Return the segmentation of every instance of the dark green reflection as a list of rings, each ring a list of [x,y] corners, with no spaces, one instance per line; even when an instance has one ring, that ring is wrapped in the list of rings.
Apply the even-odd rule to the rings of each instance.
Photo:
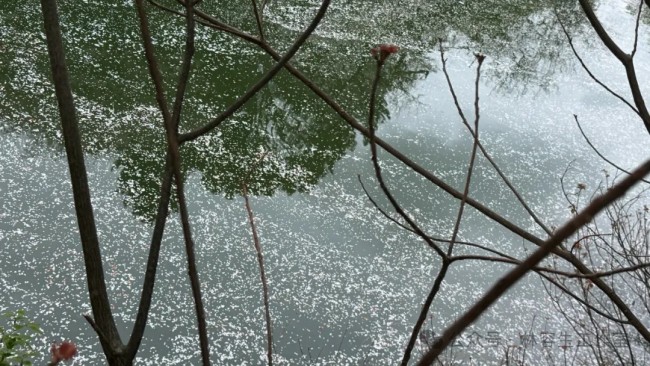
[[[444,38],[449,47],[485,51],[493,61],[486,73],[509,89],[544,88],[562,64],[571,58],[550,2],[521,0],[360,2],[348,0],[334,3],[318,35],[310,39],[292,62],[361,121],[366,120],[367,96],[374,66],[368,50],[379,42],[393,42],[403,48],[387,65],[378,100],[379,123],[389,118],[387,95],[408,95],[414,83],[436,69],[438,38]],[[153,90],[144,61],[135,13],[130,2],[98,1],[86,3],[70,1],[61,4],[68,55],[87,151],[92,154],[111,154],[119,171],[118,189],[137,216],[149,219],[155,210],[165,152],[161,117],[154,104]],[[342,156],[355,147],[355,134],[321,101],[285,71],[216,131],[183,146],[184,173],[200,172],[203,185],[212,192],[231,198],[239,194],[242,180],[263,153],[266,157],[249,181],[250,194],[271,196],[277,192],[293,193],[307,190],[325,176]],[[48,75],[47,57],[40,33],[40,11],[34,2],[4,2],[0,5],[3,34],[0,77],[5,88],[0,107],[2,130],[28,132],[52,145],[60,147],[56,110]],[[213,30],[199,27],[195,60],[181,125],[183,132],[196,127],[215,117],[273,65],[269,57],[254,47]],[[168,95],[172,95],[184,41],[183,20],[150,7],[151,24]],[[312,3],[293,1],[269,3],[266,25],[269,42],[284,51],[316,10]],[[253,34],[256,30],[249,5],[230,1],[202,2],[202,9]],[[558,10],[572,33],[578,35],[585,24],[575,2],[557,2]],[[165,3],[178,9],[174,1]]]

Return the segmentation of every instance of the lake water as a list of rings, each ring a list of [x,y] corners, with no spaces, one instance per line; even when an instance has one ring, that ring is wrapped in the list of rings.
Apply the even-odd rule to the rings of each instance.
[[[259,274],[239,182],[262,151],[269,154],[251,183],[252,203],[260,233],[269,279],[276,355],[282,364],[385,365],[397,363],[440,263],[425,243],[386,220],[369,202],[357,178],[357,174],[381,205],[388,206],[376,184],[367,143],[289,74],[284,72],[215,132],[183,147],[189,211],[194,233],[214,365],[262,365],[265,355],[265,335]],[[380,91],[378,135],[457,188],[462,187],[471,146],[470,136],[460,122],[442,72],[436,40],[445,37],[450,75],[466,114],[472,115],[475,71],[474,50],[487,54],[481,84],[481,141],[546,225],[557,225],[570,216],[558,179],[569,165],[569,188],[580,182],[595,189],[607,165],[587,147],[572,118],[577,113],[590,139],[608,158],[629,169],[647,157],[648,135],[638,117],[601,89],[579,68],[549,6],[536,1],[413,2],[384,3],[343,1],[332,5],[324,23],[292,62],[363,122],[374,65],[368,50],[384,41],[402,46],[400,52],[389,60]],[[72,339],[81,347],[77,364],[100,364],[102,357],[95,334],[81,316],[90,310],[66,164],[41,29],[40,7],[35,2],[3,2],[0,6],[0,249],[0,310],[23,308],[45,331],[38,345],[44,354],[53,340]],[[119,326],[126,338],[136,309],[164,157],[164,136],[143,57],[134,9],[129,1],[104,1],[62,2],[62,20],[87,157],[89,176],[110,294]],[[167,224],[149,326],[138,354],[142,365],[197,365],[199,353],[180,225],[175,210]],[[208,29],[199,28],[195,66],[181,130],[186,131],[214,117],[272,65],[269,58],[253,47]],[[468,333],[483,337],[483,346],[471,349],[473,362],[486,361],[496,348],[488,345],[488,334],[503,346],[517,343],[519,335],[542,322],[546,331],[562,330],[536,276],[529,276],[489,311]],[[400,202],[433,236],[450,237],[458,203],[387,155],[381,154],[386,180]],[[452,268],[434,305],[429,328],[441,331],[510,266],[465,262]],[[582,54],[597,75],[625,96],[628,90],[623,70],[599,43],[578,9],[568,4],[559,9]],[[528,231],[543,235],[483,158],[479,158],[470,195]],[[283,51],[319,5],[311,1],[270,2],[266,20],[271,44]],[[182,21],[150,8],[155,37],[169,90],[174,86],[184,30]],[[461,224],[460,237],[522,256],[530,246],[469,208]],[[600,6],[599,13],[614,35],[629,48],[634,21],[628,2]],[[220,0],[201,8],[252,33],[255,29],[248,6]],[[641,85],[650,94],[650,43],[647,14],[643,17],[636,63]]]

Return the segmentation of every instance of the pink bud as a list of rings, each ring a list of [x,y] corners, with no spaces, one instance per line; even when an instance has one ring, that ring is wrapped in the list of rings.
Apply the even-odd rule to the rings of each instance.
[[[53,343],[51,347],[50,351],[52,355],[52,362],[56,364],[57,363],[64,360],[69,360],[76,356],[78,351],[76,345],[69,341],[64,341],[60,343]]]
[[[382,44],[370,50],[372,57],[381,62],[384,62],[387,58],[389,56],[399,51],[399,47],[395,45],[391,44]]]

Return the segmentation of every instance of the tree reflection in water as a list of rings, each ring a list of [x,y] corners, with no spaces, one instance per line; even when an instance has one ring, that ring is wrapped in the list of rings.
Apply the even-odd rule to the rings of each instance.
[[[378,122],[390,119],[387,96],[411,97],[409,91],[415,83],[437,69],[437,63],[430,54],[440,38],[446,39],[450,47],[484,51],[496,62],[485,73],[500,87],[513,91],[539,90],[550,86],[555,72],[561,69],[571,58],[549,3],[523,0],[503,1],[459,2],[446,1],[426,3],[415,1],[378,5],[373,2],[340,2],[334,5],[319,30],[319,36],[308,42],[292,62],[359,119],[364,119],[368,87],[372,73],[368,49],[381,41],[390,41],[404,48],[386,68],[378,99]],[[64,18],[70,31],[69,57],[74,89],[78,96],[85,144],[89,153],[108,153],[115,156],[115,168],[119,170],[118,190],[137,216],[147,220],[153,218],[164,159],[164,137],[160,131],[143,61],[139,51],[139,37],[130,4],[79,4],[63,3],[62,14],[76,14]],[[216,131],[184,146],[182,150],[185,174],[197,172],[207,190],[231,198],[238,195],[243,174],[261,152],[269,153],[265,163],[250,183],[250,194],[270,196],[280,191],[290,194],[307,190],[333,169],[337,161],[355,146],[355,135],[329,108],[289,75],[284,73],[274,80],[245,107]],[[213,118],[272,65],[270,58],[246,43],[210,29],[199,28],[193,76],[181,128],[187,130]],[[54,120],[55,111],[48,102],[47,61],[44,47],[30,22],[12,20],[13,33],[4,46],[10,51],[1,56],[11,71],[2,76],[10,87],[0,104],[0,113],[19,123],[2,126],[4,130],[20,130],[37,136],[58,148],[60,140]],[[153,33],[169,35],[156,40],[158,56],[170,90],[182,40],[183,22],[160,12],[152,12]],[[302,16],[313,4],[271,3],[266,10],[268,38],[280,49],[296,35]],[[255,31],[250,15],[233,2],[220,1],[202,4],[207,14],[216,9],[223,19],[245,30]],[[576,35],[586,25],[577,14],[574,3],[557,2],[558,10]],[[35,12],[34,6],[9,2],[2,5],[4,16]],[[25,59],[34,64],[31,70],[20,69]],[[27,77],[36,81],[27,86],[18,81]],[[25,54],[26,43],[34,52]]]

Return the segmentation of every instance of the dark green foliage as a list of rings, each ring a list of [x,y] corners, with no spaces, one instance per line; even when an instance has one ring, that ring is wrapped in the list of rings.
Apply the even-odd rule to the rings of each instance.
[[[0,346],[0,366],[19,365],[27,366],[32,364],[32,358],[36,357],[38,354],[33,347],[33,337],[42,333],[39,325],[31,321],[26,317],[24,309],[15,311],[10,311],[3,313],[0,322],[0,335],[2,342]]]

